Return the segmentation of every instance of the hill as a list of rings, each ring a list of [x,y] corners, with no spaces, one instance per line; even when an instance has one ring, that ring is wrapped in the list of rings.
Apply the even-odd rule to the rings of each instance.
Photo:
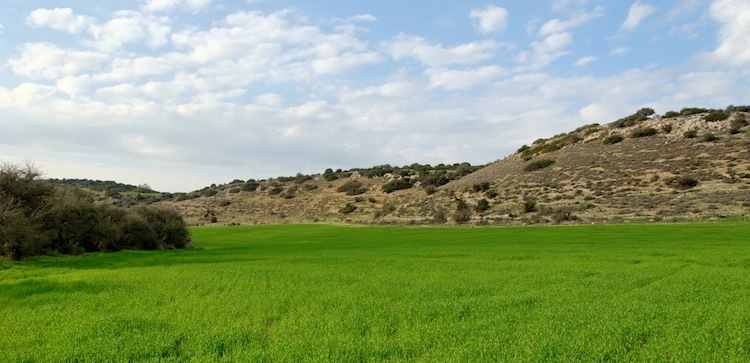
[[[672,221],[736,217],[744,218],[750,209],[750,138],[748,124],[750,107],[730,107],[725,110],[690,108],[656,117],[649,108],[605,125],[592,124],[546,139],[540,139],[503,159],[484,166],[467,168],[466,164],[435,167],[419,165],[397,168],[388,166],[347,171],[327,171],[323,174],[258,181],[236,180],[230,184],[209,187],[159,202],[181,210],[191,224],[255,224],[304,222],[398,224],[466,223],[489,224],[594,223],[641,221]]]

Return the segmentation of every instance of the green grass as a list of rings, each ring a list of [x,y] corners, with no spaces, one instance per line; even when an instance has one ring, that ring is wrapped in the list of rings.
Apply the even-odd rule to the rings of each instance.
[[[491,228],[412,228],[303,225],[250,227],[194,228],[195,250],[96,254],[80,257],[58,256],[0,265],[0,361],[267,361],[271,362],[338,361],[424,361],[428,362],[531,361],[750,361],[750,224],[720,223],[714,224]]]

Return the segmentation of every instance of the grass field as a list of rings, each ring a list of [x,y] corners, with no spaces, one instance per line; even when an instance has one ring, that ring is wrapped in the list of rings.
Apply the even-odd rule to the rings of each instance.
[[[196,250],[136,251],[75,257],[57,256],[0,265],[0,361],[249,361],[290,362],[317,361],[427,361],[431,362],[522,361],[750,361],[750,224],[720,223],[714,224],[491,228],[421,228],[300,225],[193,229]]]

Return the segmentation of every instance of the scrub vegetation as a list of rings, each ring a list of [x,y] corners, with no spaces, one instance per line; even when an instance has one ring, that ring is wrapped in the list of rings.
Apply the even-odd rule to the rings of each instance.
[[[143,206],[129,209],[119,208],[107,203],[97,203],[91,194],[78,187],[60,187],[40,178],[40,172],[31,165],[22,166],[7,163],[0,165],[0,257],[17,260],[23,257],[54,253],[73,254],[100,251],[118,251],[124,249],[151,249],[184,248],[190,245],[190,234],[183,219],[175,210]]]
[[[203,227],[192,230],[197,248],[188,250],[126,251],[114,254],[93,253],[83,256],[48,256],[0,265],[0,361],[143,361],[147,362],[262,361],[285,362],[314,361],[700,361],[750,361],[750,245],[747,240],[750,224],[724,222],[715,224],[617,225],[547,227],[464,228],[351,227],[315,225],[290,225],[239,227]]]

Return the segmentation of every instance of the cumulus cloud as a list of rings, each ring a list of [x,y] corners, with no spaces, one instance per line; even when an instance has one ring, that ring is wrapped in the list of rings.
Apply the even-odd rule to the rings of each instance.
[[[468,69],[456,70],[441,69],[427,70],[430,80],[430,87],[451,90],[467,89],[483,83],[489,83],[501,76],[508,74],[508,71],[501,67],[494,65]]]
[[[56,79],[62,77],[75,75],[85,72],[97,71],[109,57],[99,52],[63,49],[49,43],[29,43],[22,46],[20,57],[8,61],[8,65],[14,73],[33,79]]]
[[[710,7],[710,15],[722,25],[718,37],[718,47],[709,55],[712,59],[718,62],[728,63],[737,66],[745,65],[750,63],[750,26],[750,3],[742,0],[715,0]]]
[[[651,15],[656,12],[656,8],[649,4],[645,4],[637,1],[631,5],[629,9],[628,15],[626,19],[621,26],[621,29],[627,31],[633,31],[639,26],[642,21]]]
[[[505,8],[499,7],[493,5],[489,5],[483,9],[475,9],[470,11],[470,17],[475,21],[475,27],[480,33],[485,34],[502,31],[506,28],[509,14]]]
[[[196,13],[206,9],[211,6],[213,0],[141,0],[142,4],[141,9],[148,13],[168,12],[177,9],[182,9]]]
[[[572,34],[567,32],[551,34],[540,41],[531,42],[531,52],[525,51],[519,53],[517,60],[522,66],[526,66],[534,68],[543,68],[552,62],[568,53],[566,49],[573,39]]]
[[[55,30],[64,31],[72,34],[76,34],[80,33],[96,22],[93,17],[75,14],[71,8],[59,8],[49,9],[39,8],[30,13],[26,20],[27,24],[32,27],[48,27]]]
[[[384,43],[384,48],[394,59],[398,60],[407,57],[417,58],[422,63],[432,67],[437,67],[454,64],[465,65],[478,63],[492,57],[499,47],[497,43],[493,41],[477,41],[459,45],[448,49],[439,43],[431,43],[426,39],[422,37],[400,34],[391,41]]]
[[[129,11],[123,10],[115,13],[113,18],[104,24],[98,24],[90,26],[88,30],[93,39],[85,43],[102,51],[117,51],[129,44],[142,42],[152,48],[157,48],[165,45],[168,43],[171,30],[168,24],[168,18],[150,16],[134,11]]]

